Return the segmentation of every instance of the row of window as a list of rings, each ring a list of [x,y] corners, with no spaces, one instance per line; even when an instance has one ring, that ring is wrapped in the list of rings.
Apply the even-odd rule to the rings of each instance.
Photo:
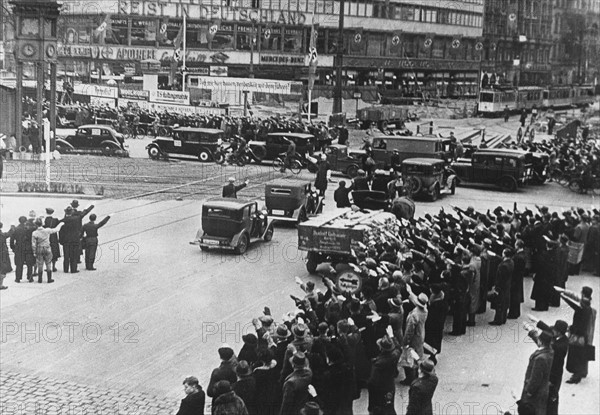
[[[222,23],[214,35],[209,34],[209,23],[191,21],[187,23],[186,40],[186,47],[193,49],[232,50],[250,51],[253,47],[257,51],[266,51],[304,54],[308,52],[310,33],[310,28],[302,26],[275,26]],[[471,38],[462,39],[460,48],[452,48],[452,37],[434,37],[431,44],[425,45],[425,35],[403,33],[398,39],[394,39],[394,34],[389,32],[364,32],[360,42],[356,42],[355,31],[350,29],[344,33],[344,48],[346,54],[368,56],[403,56],[411,58],[460,59],[475,60],[480,59],[475,47],[476,41]],[[110,27],[103,32],[97,32],[98,21],[90,24],[88,20],[82,20],[79,25],[72,25],[59,24],[59,38],[65,44],[83,44],[173,47],[181,27],[181,22],[169,21],[166,27],[166,32],[161,33],[156,20],[139,20],[119,18],[112,18]],[[316,45],[318,54],[336,54],[338,39],[337,30],[321,28],[318,32]]]
[[[365,15],[365,17],[390,18],[396,20],[421,22],[474,27],[482,27],[482,15],[478,13],[463,11],[443,9],[443,8],[419,6],[407,5],[401,5],[385,3],[375,3],[371,14]]]

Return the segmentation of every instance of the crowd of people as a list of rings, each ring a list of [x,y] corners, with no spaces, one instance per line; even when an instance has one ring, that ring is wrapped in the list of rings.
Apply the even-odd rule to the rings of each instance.
[[[46,271],[47,283],[54,283],[53,273],[57,272],[56,264],[63,255],[63,273],[79,273],[78,266],[81,262],[81,257],[85,249],[85,269],[89,271],[95,271],[96,254],[98,245],[98,230],[108,222],[110,214],[98,223],[96,214],[90,214],[88,222],[83,223],[84,218],[90,213],[94,206],[92,205],[83,210],[79,211],[79,200],[73,200],[70,205],[65,208],[63,219],[55,217],[53,208],[46,208],[45,216],[37,215],[35,211],[30,211],[28,216],[21,216],[18,220],[18,225],[12,225],[8,231],[2,231],[3,225],[0,221],[0,285],[2,290],[7,289],[4,283],[4,279],[13,269],[9,248],[14,254],[15,283],[21,283],[24,272],[28,282],[33,283],[36,276],[38,283],[43,283],[44,267]]]
[[[408,388],[407,414],[431,414],[433,398],[438,380],[434,370],[442,347],[447,316],[452,318],[452,337],[465,335],[468,327],[477,325],[475,317],[490,308],[496,310],[490,325],[502,325],[521,316],[525,298],[524,280],[531,275],[535,281],[531,295],[537,311],[546,311],[551,307],[560,307],[561,300],[575,310],[571,326],[561,320],[550,327],[536,320],[537,328],[526,326],[539,347],[530,360],[519,405],[519,414],[558,413],[558,396],[566,354],[566,368],[572,375],[568,382],[577,383],[586,377],[595,321],[595,310],[591,308],[592,289],[584,286],[580,296],[565,289],[568,276],[578,274],[580,265],[600,268],[600,210],[571,209],[560,213],[541,207],[519,210],[515,204],[512,211],[500,208],[481,213],[470,207],[465,210],[455,207],[451,213],[441,209],[439,214],[404,221],[397,234],[382,231],[385,238],[359,243],[355,253],[356,262],[341,267],[360,276],[361,288],[353,293],[344,291],[327,275],[322,276],[323,292],[311,281],[296,280],[304,293],[303,299],[292,296],[296,309],[277,322],[268,307],[253,323],[256,330],[243,336],[244,343],[238,353],[228,344],[219,348],[220,365],[213,371],[205,393],[195,377],[184,380],[185,392],[193,391],[183,400],[179,415],[203,413],[206,393],[212,399],[212,414],[352,414],[353,403],[366,388],[369,414],[396,414],[395,395],[398,380]],[[572,258],[570,242],[583,241],[583,264]]]

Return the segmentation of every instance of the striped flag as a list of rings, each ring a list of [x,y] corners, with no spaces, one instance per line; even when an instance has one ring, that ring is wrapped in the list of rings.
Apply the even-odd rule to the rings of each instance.
[[[313,23],[311,27],[309,47],[308,61],[309,67],[309,72],[308,87],[312,90],[314,86],[314,82],[316,75],[316,69],[318,62],[318,57],[316,43],[317,38],[318,34],[318,25],[314,25],[314,18]]]

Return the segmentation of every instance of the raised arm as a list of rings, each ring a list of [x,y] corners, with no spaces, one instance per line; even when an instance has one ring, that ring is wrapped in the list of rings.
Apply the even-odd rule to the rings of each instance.
[[[111,216],[109,215],[105,217],[102,221],[97,224],[97,228],[100,228],[106,224],[109,220]]]

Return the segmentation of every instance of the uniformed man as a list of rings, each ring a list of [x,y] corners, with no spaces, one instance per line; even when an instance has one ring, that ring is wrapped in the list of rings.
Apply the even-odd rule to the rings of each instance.
[[[109,215],[100,222],[96,224],[95,221],[97,217],[95,214],[91,214],[89,222],[83,225],[83,237],[85,241],[85,256],[86,270],[94,271],[97,269],[93,267],[95,261],[97,248],[98,244],[98,229],[105,225],[108,221],[112,215]]]
[[[222,193],[222,197],[227,198],[237,198],[237,191],[238,191],[244,188],[248,185],[249,181],[247,178],[244,183],[240,185],[235,186],[235,178],[231,176],[228,180],[229,183],[223,187]]]
[[[10,247],[14,254],[16,283],[20,283],[22,278],[24,266],[27,266],[27,278],[29,282],[33,282],[33,266],[35,261],[32,255],[29,255],[31,248],[31,239],[27,240],[27,235],[28,231],[27,226],[27,217],[21,216],[19,219],[19,224],[15,229],[10,238]]]

